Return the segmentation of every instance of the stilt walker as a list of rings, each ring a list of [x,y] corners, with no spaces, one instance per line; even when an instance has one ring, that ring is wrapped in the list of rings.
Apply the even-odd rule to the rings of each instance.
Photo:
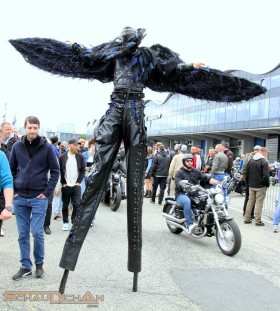
[[[146,154],[146,134],[144,122],[144,96],[143,89],[147,87],[157,92],[173,92],[199,99],[226,103],[239,102],[250,99],[265,93],[266,89],[245,79],[217,70],[204,67],[203,63],[186,64],[180,59],[178,54],[167,48],[157,44],[149,48],[139,46],[146,34],[145,29],[134,29],[130,27],[125,27],[120,36],[109,42],[101,44],[92,48],[86,48],[76,43],[64,43],[51,39],[33,38],[10,40],[11,44],[23,55],[26,61],[35,66],[51,73],[66,77],[87,79],[91,80],[96,79],[104,83],[113,82],[114,88],[108,110],[99,123],[95,142],[96,146],[95,163],[73,225],[64,247],[59,267],[65,269],[59,291],[64,292],[69,271],[74,271],[81,248],[100,202],[112,166],[122,140],[124,141],[127,159],[127,221],[128,243],[128,270],[134,273],[133,291],[137,291],[137,282],[138,274],[141,270],[142,230],[142,214],[144,171],[144,166]]]

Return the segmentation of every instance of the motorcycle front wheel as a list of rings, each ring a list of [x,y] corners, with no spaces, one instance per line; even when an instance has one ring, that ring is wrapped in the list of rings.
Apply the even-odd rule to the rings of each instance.
[[[175,234],[180,234],[183,230],[180,228],[178,228],[167,223],[167,226],[170,231]],[[174,217],[175,217],[175,213],[173,207],[173,205],[169,204],[167,208],[166,209],[166,213]]]
[[[216,240],[218,245],[220,249],[224,254],[228,256],[232,256],[236,255],[239,251],[241,246],[241,234],[238,226],[235,221],[231,219],[232,220],[226,220],[219,224],[224,235],[224,238],[221,236],[218,229],[216,231]]]
[[[122,197],[121,190],[119,186],[113,188],[113,195],[112,193],[113,197],[111,198],[110,199],[110,207],[112,211],[117,211],[120,205]]]

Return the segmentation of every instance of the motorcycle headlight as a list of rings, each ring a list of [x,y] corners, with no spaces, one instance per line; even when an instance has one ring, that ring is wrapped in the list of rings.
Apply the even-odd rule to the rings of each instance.
[[[114,181],[117,182],[119,181],[119,175],[118,174],[114,174],[113,177]]]
[[[222,204],[224,201],[224,195],[222,193],[218,193],[215,197],[215,203],[218,204]]]

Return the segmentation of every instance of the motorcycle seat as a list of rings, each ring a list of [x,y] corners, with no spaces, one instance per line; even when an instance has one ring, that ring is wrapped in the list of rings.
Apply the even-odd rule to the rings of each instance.
[[[165,197],[166,202],[167,200],[171,201],[175,201],[175,196],[169,196]]]

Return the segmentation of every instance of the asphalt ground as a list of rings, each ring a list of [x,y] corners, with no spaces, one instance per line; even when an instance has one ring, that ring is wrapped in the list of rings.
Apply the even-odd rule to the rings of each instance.
[[[170,233],[161,214],[162,206],[150,203],[148,199],[144,199],[143,212],[143,237],[142,270],[138,278],[138,292],[132,292],[133,274],[127,271],[126,201],[123,200],[118,212],[112,212],[108,206],[101,204],[98,210],[95,224],[90,230],[84,243],[75,272],[70,272],[64,297],[58,296],[58,290],[63,271],[58,265],[67,233],[62,231],[62,220],[52,220],[51,226],[52,234],[45,237],[45,276],[41,279],[36,279],[34,275],[19,281],[14,281],[10,278],[19,270],[19,252],[15,217],[4,223],[5,236],[0,238],[0,310],[86,310],[91,307],[100,310],[206,310],[247,310],[280,310],[279,292],[280,286],[279,260],[280,256],[280,233],[273,233],[271,219],[264,217],[265,227],[256,227],[254,223],[247,225],[243,223],[242,215],[243,197],[233,192],[229,210],[240,228],[242,236],[242,244],[240,252],[234,257],[225,256],[219,249],[215,237],[193,240],[183,233],[176,235]],[[8,298],[14,301],[3,301]]]

